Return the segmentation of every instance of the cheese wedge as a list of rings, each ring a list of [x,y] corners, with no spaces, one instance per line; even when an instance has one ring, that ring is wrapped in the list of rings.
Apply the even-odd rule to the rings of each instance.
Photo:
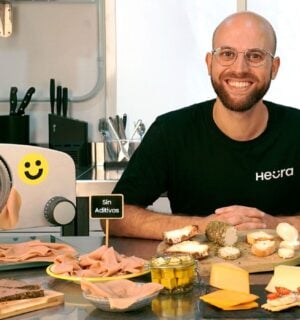
[[[246,293],[250,293],[249,273],[245,270],[233,264],[224,262],[225,263],[216,263],[212,264],[211,268],[210,281],[210,285],[217,288],[231,290]]]
[[[207,294],[200,297],[200,299],[208,303],[224,310],[236,310],[248,308],[253,308],[258,306],[258,304],[253,302],[259,298],[258,296],[253,294],[234,291],[232,290],[218,290]]]
[[[276,292],[275,287],[277,286],[284,287],[288,289],[293,291],[297,291],[297,288],[300,287],[300,267],[294,266],[283,265],[279,265],[274,268],[274,274],[267,286],[266,290],[270,292]]]

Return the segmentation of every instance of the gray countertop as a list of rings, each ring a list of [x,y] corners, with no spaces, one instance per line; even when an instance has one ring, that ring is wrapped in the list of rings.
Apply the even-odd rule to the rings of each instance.
[[[201,315],[201,310],[199,307],[199,295],[204,292],[204,287],[197,283],[193,291],[182,296],[173,296],[159,295],[156,302],[162,307],[158,309],[152,309],[152,305],[147,306],[139,310],[123,313],[104,312],[96,308],[82,297],[80,286],[75,283],[53,278],[47,275],[45,266],[39,267],[1,271],[0,278],[10,278],[34,281],[41,283],[44,288],[63,292],[65,296],[65,302],[63,305],[32,312],[9,318],[10,320],[23,319],[56,320],[79,319],[116,319],[120,320],[135,319],[204,319]],[[128,256],[133,255],[146,259],[148,259],[155,254],[159,242],[150,240],[118,238],[111,238],[109,243],[115,250]],[[80,237],[55,237],[55,242],[65,242],[74,246],[81,254],[89,252],[97,248],[106,242],[104,238],[100,236]],[[268,282],[272,273],[262,273],[250,275],[251,284],[264,284]],[[130,279],[139,282],[151,282],[150,273],[141,277]],[[8,242],[6,238],[0,236],[0,243],[4,243]],[[28,240],[21,237],[9,241],[24,241]],[[207,283],[207,278],[200,280]]]

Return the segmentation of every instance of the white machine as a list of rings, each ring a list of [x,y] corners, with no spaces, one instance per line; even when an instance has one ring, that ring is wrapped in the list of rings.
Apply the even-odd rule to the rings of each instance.
[[[63,226],[72,222],[76,214],[76,178],[75,165],[73,159],[66,153],[46,148],[26,145],[8,144],[0,144],[0,218],[8,209],[18,211],[12,213],[17,214],[17,222],[13,229],[27,228],[58,225]],[[11,198],[12,193],[17,196],[17,200]],[[18,204],[14,204],[13,201],[18,201]]]

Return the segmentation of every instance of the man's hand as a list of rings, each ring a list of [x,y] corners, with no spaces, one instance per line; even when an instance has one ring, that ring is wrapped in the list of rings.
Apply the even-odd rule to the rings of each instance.
[[[231,224],[235,226],[240,230],[253,229],[257,229],[272,228],[278,224],[274,221],[277,219],[255,208],[237,205],[233,205],[227,207],[219,208],[215,210],[215,214],[217,215],[217,219]]]

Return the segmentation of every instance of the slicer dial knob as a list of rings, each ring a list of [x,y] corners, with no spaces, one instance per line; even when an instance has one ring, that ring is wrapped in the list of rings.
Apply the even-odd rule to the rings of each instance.
[[[76,212],[75,205],[69,200],[63,197],[59,196],[55,196],[50,199],[46,204],[44,210],[44,215],[48,222],[55,225],[64,225],[68,224],[73,221]]]

